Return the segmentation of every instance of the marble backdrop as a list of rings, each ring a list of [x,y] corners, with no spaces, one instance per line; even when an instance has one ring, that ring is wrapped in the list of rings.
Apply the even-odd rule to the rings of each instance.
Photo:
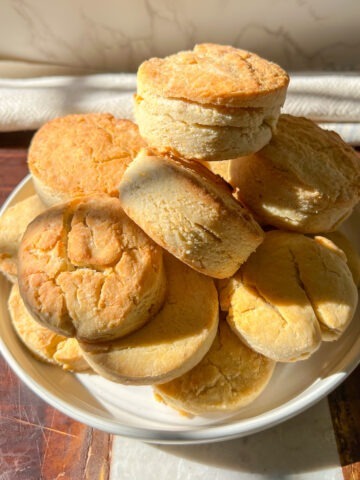
[[[50,64],[93,71],[134,71],[142,60],[151,56],[161,56],[183,49],[191,48],[196,42],[208,41],[234,45],[257,52],[290,70],[360,70],[360,0],[148,0],[0,0],[0,59]]]

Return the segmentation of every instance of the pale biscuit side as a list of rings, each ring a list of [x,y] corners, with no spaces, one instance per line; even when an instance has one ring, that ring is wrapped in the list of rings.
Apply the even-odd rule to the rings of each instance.
[[[17,257],[18,251],[22,237],[29,223],[46,208],[37,195],[33,195],[11,207],[1,216],[0,221],[0,270],[13,284],[17,279]]]
[[[141,133],[148,143],[158,150],[166,153],[169,152],[189,159],[218,161],[237,157],[258,151],[268,143],[272,136],[273,127],[265,122],[255,128],[247,127],[205,125],[174,119],[171,113],[161,114],[155,114],[144,109],[142,105],[135,106],[135,114]]]
[[[32,318],[30,314],[27,310],[21,298],[17,283],[13,285],[8,302],[10,316],[12,324],[17,334],[20,339],[36,358],[42,361],[60,366],[65,370],[78,372],[85,371],[90,369],[82,354],[76,339],[69,339],[57,334],[42,326]]]
[[[263,232],[253,219],[249,211],[233,198],[228,185],[201,165],[183,160],[159,155],[149,150],[145,150],[140,153],[126,172],[119,187],[119,198],[126,213],[160,245],[192,268],[215,278],[225,278],[231,276],[263,240]]]

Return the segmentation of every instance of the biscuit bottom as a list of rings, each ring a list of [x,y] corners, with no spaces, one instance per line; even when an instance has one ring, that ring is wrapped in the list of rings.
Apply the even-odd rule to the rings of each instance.
[[[210,350],[198,365],[184,375],[170,382],[155,387],[155,394],[165,403],[174,408],[194,415],[212,412],[222,412],[235,410],[247,405],[256,399],[265,388],[273,374],[275,362],[249,349],[230,329],[225,321],[220,321],[218,333]]]
[[[210,106],[203,106],[179,100],[159,99],[155,104],[154,100],[144,100],[138,97],[135,103],[135,114],[141,134],[152,147],[164,152],[171,152],[186,158],[201,160],[223,160],[230,159],[256,152],[265,146],[271,139],[280,111],[280,106],[267,109],[245,108],[218,109]]]
[[[12,324],[18,336],[23,343],[31,352],[36,358],[42,361],[60,366],[65,370],[79,372],[89,370],[89,366],[83,357],[80,349],[77,340],[73,338],[69,338],[59,335],[44,327],[34,320],[27,310],[20,295],[18,286],[16,283],[12,288],[9,299],[9,308]]]
[[[155,384],[169,381],[183,374],[195,366],[204,356],[210,348],[216,334],[218,323],[218,296],[213,280],[194,271],[170,255],[166,255],[164,259],[168,287],[165,302],[161,310],[143,327],[132,334],[112,342],[100,344],[90,344],[80,341],[80,346],[86,359],[96,372],[108,379],[122,384],[139,385]]]

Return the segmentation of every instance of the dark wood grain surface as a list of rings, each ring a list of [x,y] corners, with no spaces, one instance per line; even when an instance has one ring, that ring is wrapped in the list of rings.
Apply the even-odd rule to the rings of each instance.
[[[331,415],[336,436],[337,445],[344,478],[346,480],[360,480],[360,365],[345,382],[332,393],[328,397]]]
[[[0,480],[77,479],[86,479],[93,480],[109,478],[112,436],[90,428],[73,420],[57,411],[45,403],[28,389],[11,371],[4,360],[0,357]],[[360,367],[358,367],[349,378],[328,397],[344,479],[349,480],[360,480]],[[12,134],[0,134],[0,205],[19,181],[27,174],[26,151],[32,135],[31,131]]]
[[[112,436],[93,429],[71,419],[49,406],[27,388],[10,369],[4,360],[0,356],[0,480],[7,480],[83,480],[105,480],[109,478]],[[0,205],[20,180],[28,173],[26,163],[26,152],[32,133],[26,132],[14,134],[0,134]]]

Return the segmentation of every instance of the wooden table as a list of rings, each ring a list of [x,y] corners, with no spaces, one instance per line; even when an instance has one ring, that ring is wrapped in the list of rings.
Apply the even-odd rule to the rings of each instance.
[[[112,436],[93,429],[71,419],[46,404],[26,387],[9,368],[0,356],[0,480],[75,479],[86,479],[93,480],[109,478]],[[360,480],[360,367],[358,367],[349,378],[328,397],[343,475],[346,480]],[[1,205],[17,183],[27,174],[26,157],[27,147],[34,132],[19,132],[21,133],[0,134],[0,203]]]

